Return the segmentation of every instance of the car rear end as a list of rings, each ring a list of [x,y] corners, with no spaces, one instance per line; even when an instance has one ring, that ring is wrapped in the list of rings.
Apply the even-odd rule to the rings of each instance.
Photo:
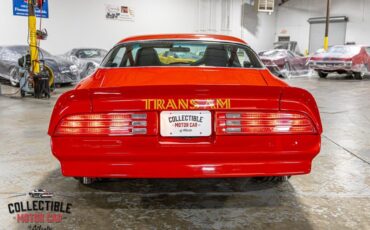
[[[317,53],[311,57],[308,63],[310,68],[311,68],[318,72],[331,73],[335,72],[340,73],[346,73],[351,74],[357,72],[362,72],[363,68],[362,52],[364,52],[361,46],[351,45],[337,45],[332,47],[331,47],[326,51]]]
[[[353,67],[352,58],[326,58],[314,57],[310,59],[309,63],[309,67],[319,72],[320,71],[330,73],[334,72],[343,73],[352,73],[353,69]]]
[[[297,88],[264,86],[210,85],[188,86],[139,86],[98,89],[76,89],[62,95],[57,102],[52,115],[49,130],[53,154],[60,161],[63,175],[73,177],[112,178],[194,178],[227,177],[277,176],[305,174],[310,172],[313,158],[319,153],[320,149],[322,127],[318,110],[314,99],[307,91]]]

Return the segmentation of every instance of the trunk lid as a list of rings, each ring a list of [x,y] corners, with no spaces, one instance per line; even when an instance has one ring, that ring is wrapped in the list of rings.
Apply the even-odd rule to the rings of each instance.
[[[106,88],[117,87],[140,86],[169,85],[238,85],[261,86],[265,86],[266,82],[259,69],[228,68],[202,67],[131,67],[125,68],[99,69],[94,76],[83,81],[77,86],[77,89],[92,88]]]
[[[157,85],[155,86],[137,86],[106,88],[99,88],[90,90],[92,102],[92,108],[93,112],[107,112],[130,111],[152,111],[175,110],[207,110],[211,111],[220,110],[279,110],[279,100],[283,87],[251,86],[225,85],[227,86],[215,85]]]

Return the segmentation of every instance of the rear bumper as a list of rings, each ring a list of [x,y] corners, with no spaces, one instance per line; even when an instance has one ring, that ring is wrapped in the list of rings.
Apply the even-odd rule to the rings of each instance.
[[[77,177],[134,178],[202,178],[271,176],[306,174],[310,172],[312,159],[319,153],[321,140],[320,135],[282,135],[278,136],[220,136],[215,138],[173,139],[169,138],[165,139],[158,137],[109,137],[103,138],[81,137],[52,137],[52,152],[60,162],[63,175]]]
[[[336,72],[350,73],[354,72],[354,69],[351,67],[338,66],[334,67],[322,66],[314,66],[310,65],[310,68],[314,69],[316,71],[320,71],[329,73]]]

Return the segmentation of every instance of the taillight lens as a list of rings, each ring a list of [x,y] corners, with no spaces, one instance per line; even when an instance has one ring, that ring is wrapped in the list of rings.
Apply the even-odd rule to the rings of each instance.
[[[316,131],[310,119],[305,114],[282,112],[216,112],[216,135],[225,135],[268,134],[306,134],[315,133]]]
[[[96,135],[119,136],[142,135],[155,135],[157,132],[157,117],[156,113],[139,113],[110,113],[104,114],[100,113],[96,114],[81,114],[68,116],[62,120],[55,131],[55,135],[63,136],[68,135]]]

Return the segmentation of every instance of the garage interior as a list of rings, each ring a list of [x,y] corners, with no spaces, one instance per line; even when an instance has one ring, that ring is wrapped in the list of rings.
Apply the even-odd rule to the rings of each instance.
[[[37,99],[31,96],[21,97],[19,87],[13,87],[5,77],[0,80],[0,177],[0,229],[27,229],[28,223],[19,224],[9,213],[7,206],[17,196],[39,188],[54,192],[61,199],[73,204],[73,213],[61,223],[55,225],[55,229],[301,229],[370,229],[370,73],[364,74],[362,81],[347,74],[332,73],[321,79],[316,71],[312,70],[307,73],[293,73],[282,79],[289,84],[306,89],[316,97],[324,129],[321,151],[314,160],[310,174],[294,176],[284,183],[254,181],[250,178],[218,179],[116,179],[85,186],[73,179],[62,176],[59,163],[50,152],[50,138],[47,133],[51,113],[56,101],[61,94],[72,89],[77,83],[57,85],[50,99]],[[144,34],[190,33],[231,35],[243,39],[258,53],[273,49],[276,42],[293,42],[297,44],[296,52],[308,58],[324,45],[327,2],[322,0],[274,0],[272,9],[258,11],[258,0],[85,0],[48,0],[48,18],[42,19],[42,27],[47,29],[47,39],[41,42],[41,47],[54,55],[61,55],[74,48],[89,47],[109,50],[120,40],[130,36]],[[352,44],[370,47],[370,0],[330,0],[329,46]],[[27,45],[28,27],[27,17],[13,15],[13,1],[1,1],[0,6],[0,46]],[[127,5],[132,13],[129,19],[120,20],[108,19],[106,13],[107,5]]]

